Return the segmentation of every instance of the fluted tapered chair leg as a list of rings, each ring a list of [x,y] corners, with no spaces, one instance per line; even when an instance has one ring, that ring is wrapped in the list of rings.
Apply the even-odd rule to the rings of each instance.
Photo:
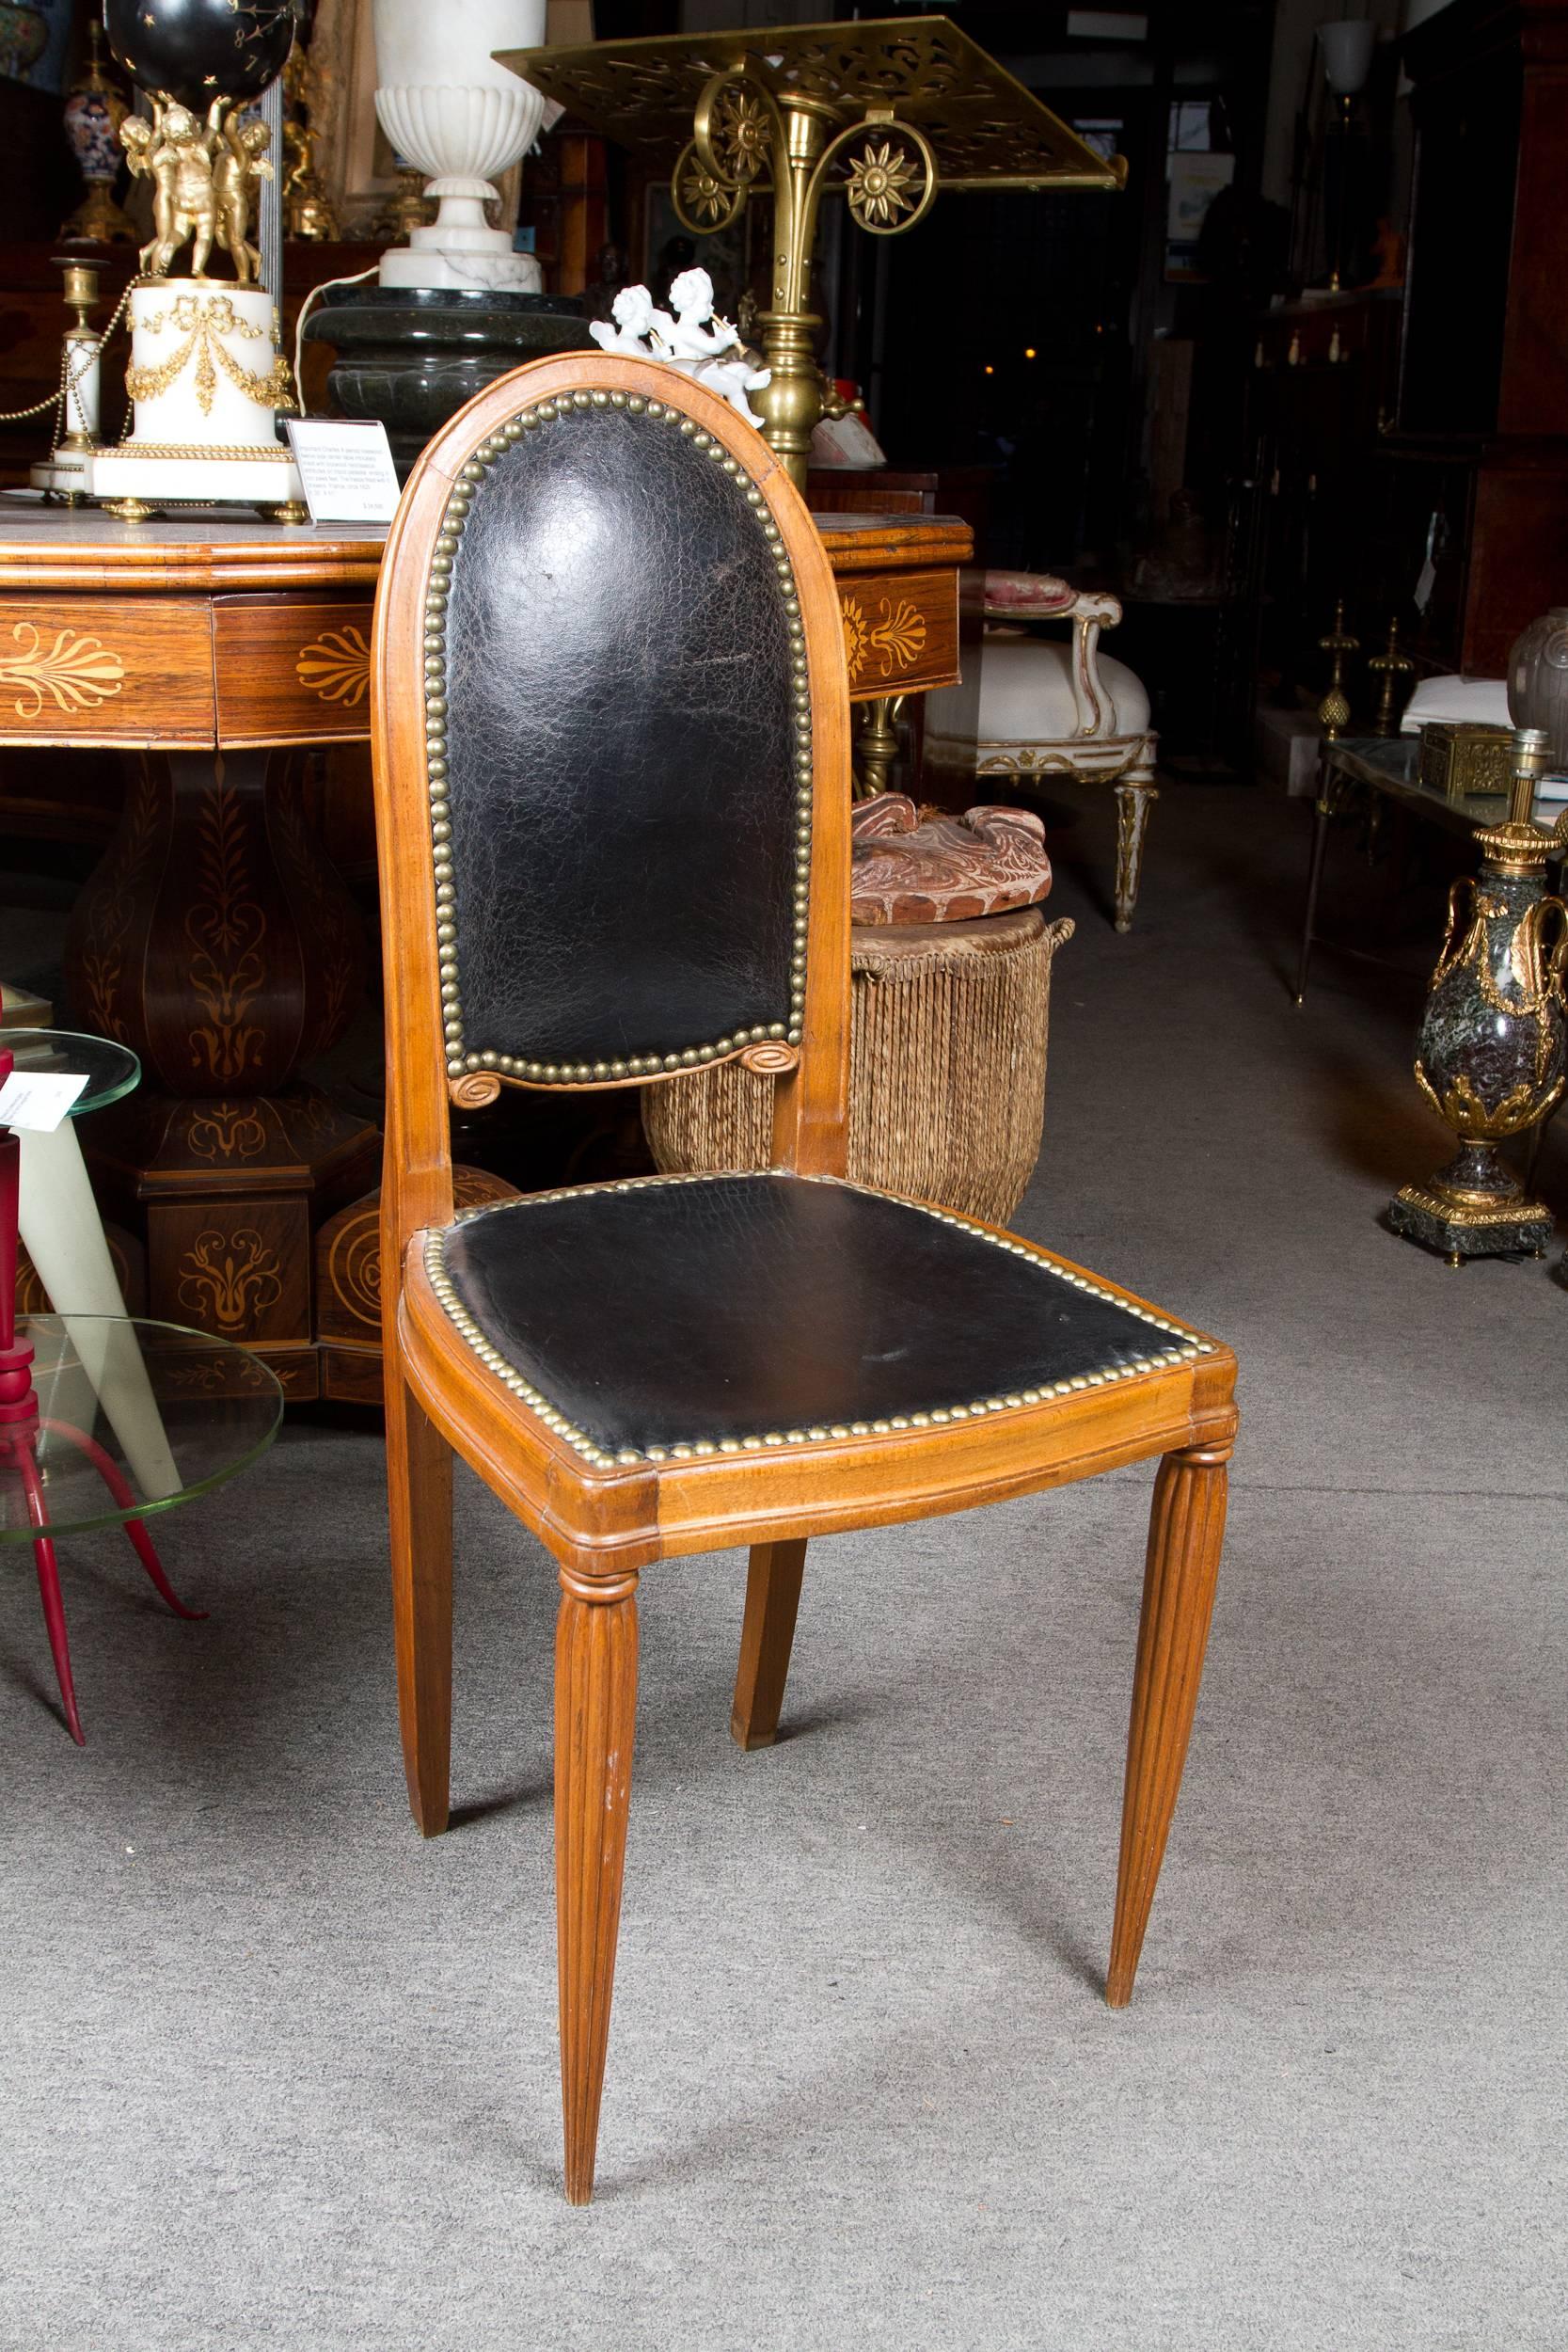
[[[1113,2008],[1129,2003],[1183,1770],[1212,1616],[1226,1519],[1229,1444],[1174,1452],[1162,1459],[1153,1497],[1130,1726],[1117,1890],[1105,1998]]]
[[[752,1546],[751,1549],[746,1601],[731,1721],[732,1738],[749,1752],[774,1743],[787,1677],[807,1548],[805,1539]]]
[[[557,1631],[555,1692],[555,1819],[560,2032],[567,2200],[584,2205],[592,2197],[616,1953],[635,1732],[638,1659],[637,1573],[595,1581],[562,1567]]]
[[[451,1668],[452,1481],[451,1451],[388,1361],[386,1382],[386,1423],[394,1623],[401,1734],[411,1812],[421,1833],[429,1837],[444,1832],[449,1817]]]

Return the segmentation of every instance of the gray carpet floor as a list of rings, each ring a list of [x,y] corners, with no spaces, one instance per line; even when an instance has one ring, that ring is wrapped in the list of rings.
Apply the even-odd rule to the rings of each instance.
[[[1561,2352],[1568,2342],[1564,2245],[1564,1690],[1568,1683],[1563,1396],[1568,1300],[1554,1265],[1483,1263],[1456,1275],[1380,1227],[1389,1190],[1443,1153],[1407,1073],[1426,945],[1385,970],[1325,953],[1305,1009],[1285,991],[1306,843],[1303,813],[1241,791],[1169,787],[1156,813],[1137,931],[1118,941],[1100,911],[1110,824],[1099,803],[1063,834],[1056,906],[1081,921],[1057,967],[1046,1152],[1019,1225],[1205,1323],[1238,1347],[1245,1415],[1219,1607],[1185,1787],[1132,2010],[1101,2005],[1148,1471],[926,1526],[825,1541],[812,1552],[783,1743],[749,1759],[726,1737],[743,1574],[735,1555],[650,1572],[630,1855],[595,2205],[576,2213],[560,2199],[549,1835],[551,1576],[542,1551],[465,1475],[460,1487],[454,1831],[425,1845],[405,1816],[391,1689],[380,1447],[369,1435],[297,1426],[245,1482],[164,1523],[168,1564],[211,1621],[187,1627],[160,1614],[117,1538],[72,1541],[65,1571],[87,1750],[62,1733],[26,1556],[8,1552],[0,1587],[0,2344],[8,2351],[600,2352],[863,2346],[939,2352]],[[1369,901],[1347,844],[1335,851],[1326,915],[1363,937]],[[1548,1143],[1542,1181],[1568,1211],[1568,1136]]]

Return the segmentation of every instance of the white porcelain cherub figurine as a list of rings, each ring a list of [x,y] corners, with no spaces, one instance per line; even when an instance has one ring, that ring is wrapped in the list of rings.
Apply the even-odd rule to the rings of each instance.
[[[754,370],[733,324],[714,314],[712,282],[707,271],[695,268],[683,273],[672,282],[670,298],[676,316],[667,340],[671,358],[696,380],[715,390],[752,423],[759,421],[746,396],[749,390],[764,389],[771,380],[771,370]]]
[[[712,280],[707,271],[694,267],[677,276],[671,284],[670,299],[675,317],[666,340],[673,358],[695,361],[722,356],[736,347],[739,339],[732,325],[714,316]]]
[[[748,400],[748,391],[765,389],[771,381],[771,369],[754,369],[745,350],[737,345],[731,357],[705,360],[692,370],[695,379],[717,392],[753,425],[761,421]]]
[[[671,297],[676,315],[656,306],[646,285],[628,286],[616,294],[611,307],[613,325],[591,321],[589,332],[606,353],[658,359],[716,391],[753,425],[760,422],[746,398],[749,389],[761,389],[771,381],[770,370],[755,370],[733,326],[713,314],[712,281],[706,270],[695,269],[682,273],[672,284]]]
[[[657,346],[667,333],[673,333],[674,324],[669,313],[656,308],[646,285],[632,285],[617,293],[611,307],[613,325],[591,321],[589,332],[599,347],[609,353],[645,358],[664,356]],[[651,351],[647,345],[650,340],[655,343]]]

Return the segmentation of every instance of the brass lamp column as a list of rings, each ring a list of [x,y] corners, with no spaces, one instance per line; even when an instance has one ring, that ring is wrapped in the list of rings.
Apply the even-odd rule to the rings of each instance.
[[[851,216],[863,230],[883,236],[902,233],[923,219],[936,194],[938,175],[930,145],[919,131],[895,119],[892,107],[870,106],[862,119],[835,131],[838,113],[831,100],[787,84],[772,89],[749,60],[710,79],[695,108],[694,136],[678,160],[671,181],[672,204],[684,228],[700,236],[735,222],[753,190],[768,184],[774,197],[771,307],[759,315],[772,382],[751,395],[766,437],[803,490],[812,436],[824,411],[824,382],[815,356],[816,335],[823,321],[810,310],[812,257],[821,197],[830,183],[842,186]],[[832,176],[847,166],[842,182]]]

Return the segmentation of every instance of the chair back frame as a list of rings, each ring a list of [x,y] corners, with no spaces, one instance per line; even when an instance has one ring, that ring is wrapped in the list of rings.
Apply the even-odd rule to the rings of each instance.
[[[383,1288],[388,1309],[395,1303],[404,1254],[414,1232],[452,1221],[450,1104],[481,1107],[507,1085],[573,1090],[662,1082],[663,1073],[546,1081],[486,1068],[448,1071],[437,932],[437,853],[431,816],[432,696],[426,690],[427,608],[432,583],[450,568],[451,499],[514,437],[506,432],[527,410],[549,403],[641,404],[673,414],[721,445],[725,469],[754,488],[788,555],[800,606],[811,698],[813,766],[804,1012],[800,1048],[779,1041],[739,1044],[727,1056],[775,1076],[773,1163],[806,1173],[842,1174],[846,1166],[849,998],[849,702],[841,615],[831,563],[804,502],[768,443],[725,401],[670,368],[592,352],[542,360],[498,380],[459,412],[425,450],[410,477],[388,537],[376,598],[372,660],[372,735],[386,984],[387,1094],[382,1215]]]

